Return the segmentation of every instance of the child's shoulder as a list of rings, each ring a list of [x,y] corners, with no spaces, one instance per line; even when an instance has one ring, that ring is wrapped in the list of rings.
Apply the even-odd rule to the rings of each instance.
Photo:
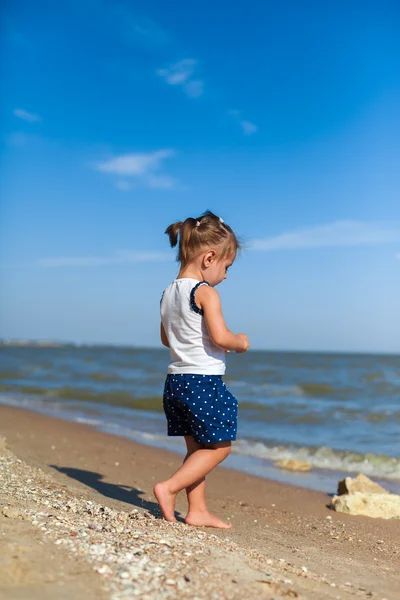
[[[200,286],[196,290],[195,294],[196,298],[196,305],[197,303],[201,309],[208,305],[212,308],[216,304],[220,303],[220,297],[218,291],[213,287],[209,284],[198,285]]]
[[[217,290],[212,286],[206,282],[201,282],[201,284],[197,286],[196,287],[196,296],[201,297],[219,297],[219,294]]]

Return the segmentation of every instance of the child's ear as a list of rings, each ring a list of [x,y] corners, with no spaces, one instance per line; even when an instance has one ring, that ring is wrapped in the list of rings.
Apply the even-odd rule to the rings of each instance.
[[[214,261],[216,256],[216,251],[214,250],[209,250],[204,256],[203,260],[204,264],[205,267],[209,267]]]

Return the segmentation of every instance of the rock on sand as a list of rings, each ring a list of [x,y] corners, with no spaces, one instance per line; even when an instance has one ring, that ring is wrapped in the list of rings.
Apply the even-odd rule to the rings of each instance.
[[[360,474],[353,479],[348,477],[338,482],[338,495],[332,498],[331,506],[338,512],[346,513],[354,515],[360,515],[383,519],[400,518],[400,496],[391,494],[381,486],[362,474]]]
[[[294,459],[280,459],[274,465],[280,468],[296,471],[311,471],[311,464],[307,462]]]
[[[349,494],[356,492],[360,492],[364,494],[389,494],[389,492],[384,488],[370,479],[364,474],[359,474],[353,480],[350,476],[338,482],[338,495]]]
[[[385,492],[384,494],[372,493],[368,494],[356,491],[349,494],[345,494],[340,496],[334,496],[332,499],[332,507],[338,512],[346,513],[354,515],[359,515],[368,516],[374,518],[380,518],[387,519],[396,518],[400,519],[400,496]]]

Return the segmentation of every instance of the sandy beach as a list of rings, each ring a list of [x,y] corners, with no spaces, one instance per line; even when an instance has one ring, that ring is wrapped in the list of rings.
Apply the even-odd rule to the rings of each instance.
[[[189,527],[182,522],[187,502],[183,493],[177,499],[178,524],[170,524],[161,519],[152,491],[155,482],[166,478],[181,462],[180,456],[103,433],[84,425],[68,422],[20,409],[0,407],[1,462],[0,519],[1,538],[0,563],[0,595],[6,599],[95,598],[216,598],[336,598],[360,597],[398,600],[400,587],[400,521],[375,519],[337,514],[328,507],[330,499],[328,495],[251,476],[219,466],[207,479],[209,509],[233,524],[232,530],[223,531]]]

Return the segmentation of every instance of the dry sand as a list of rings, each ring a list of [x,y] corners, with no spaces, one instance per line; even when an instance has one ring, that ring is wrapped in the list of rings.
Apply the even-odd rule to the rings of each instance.
[[[400,520],[383,520],[337,514],[328,508],[329,495],[274,482],[220,467],[207,477],[207,493],[210,510],[233,523],[233,530],[221,531],[170,524],[161,519],[151,490],[155,482],[167,478],[182,462],[178,455],[131,442],[126,439],[102,433],[87,426],[60,420],[19,409],[0,407],[0,434],[7,440],[1,449],[0,530],[0,597],[10,599],[109,599],[138,598],[148,599],[177,598],[257,598],[274,599],[294,597],[316,599],[374,598],[396,600],[400,599]],[[177,502],[178,517],[185,516],[186,500],[182,493]]]

